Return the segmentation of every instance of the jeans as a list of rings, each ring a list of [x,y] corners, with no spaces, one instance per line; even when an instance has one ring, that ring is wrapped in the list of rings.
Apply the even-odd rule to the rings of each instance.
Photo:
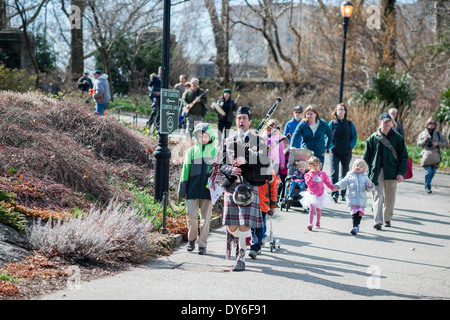
[[[345,177],[349,170],[349,166],[352,158],[352,152],[347,155],[338,155],[332,152],[331,151],[330,157],[331,177],[331,181],[334,185],[335,184],[339,181],[339,162],[341,165],[341,180]],[[332,195],[333,197],[337,197],[339,192],[338,191],[334,192],[333,190]],[[344,190],[341,190],[341,196],[345,196],[346,192],[346,189],[342,189]]]
[[[96,103],[96,114],[100,116],[103,116],[105,111],[107,108],[109,104],[110,103]]]
[[[296,188],[300,189],[300,193],[301,191],[305,191],[306,187],[306,186],[305,182],[303,182],[291,181],[289,187],[289,197],[294,197],[295,195],[295,190]]]
[[[252,239],[252,243],[253,243],[250,248],[250,250],[259,252],[257,251],[261,250],[261,249],[263,238],[265,237],[266,227],[266,223],[265,225],[266,219],[266,213],[262,212],[263,219],[264,223],[264,227],[262,228],[251,228]]]
[[[425,172],[425,189],[431,189],[431,182],[437,170],[437,166],[433,165],[426,165],[428,166],[424,166]]]

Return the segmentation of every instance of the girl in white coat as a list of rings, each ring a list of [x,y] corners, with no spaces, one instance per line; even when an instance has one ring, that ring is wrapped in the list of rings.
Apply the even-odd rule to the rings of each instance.
[[[344,179],[335,184],[334,191],[338,191],[340,189],[348,188],[348,200],[347,204],[351,209],[353,223],[353,227],[350,234],[356,235],[359,231],[359,227],[361,219],[365,212],[365,208],[367,205],[367,196],[366,192],[373,191],[374,185],[367,176],[368,164],[362,159],[357,159],[354,163],[351,171],[348,172]]]

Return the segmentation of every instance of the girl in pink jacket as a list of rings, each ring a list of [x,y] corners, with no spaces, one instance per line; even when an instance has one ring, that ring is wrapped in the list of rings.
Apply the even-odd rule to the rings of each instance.
[[[282,138],[278,132],[278,121],[274,119],[270,119],[267,123],[266,131],[264,132],[263,136],[266,140],[266,143],[269,148],[268,155],[273,161],[273,168],[278,176],[280,170],[285,169],[286,165],[285,155],[284,150],[285,146],[284,145],[284,141],[280,141]]]
[[[324,183],[332,191],[334,187],[326,173],[321,171],[322,165],[319,158],[313,156],[307,161],[310,171],[305,176],[305,180],[308,190],[304,192],[301,192],[302,199],[300,201],[303,207],[305,208],[309,207],[309,221],[308,230],[312,230],[313,226],[314,214],[316,214],[316,227],[320,227],[321,212],[322,208],[333,204],[333,199],[325,192]]]

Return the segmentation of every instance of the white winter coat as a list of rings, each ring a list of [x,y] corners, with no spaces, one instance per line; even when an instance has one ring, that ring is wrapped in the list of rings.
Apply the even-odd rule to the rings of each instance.
[[[375,187],[368,177],[367,173],[363,173],[357,174],[353,171],[349,171],[344,179],[335,184],[339,189],[343,189],[348,188],[347,193],[348,198],[347,205],[350,207],[354,206],[367,207],[367,192],[372,191]],[[367,187],[367,183],[372,183],[372,188]]]

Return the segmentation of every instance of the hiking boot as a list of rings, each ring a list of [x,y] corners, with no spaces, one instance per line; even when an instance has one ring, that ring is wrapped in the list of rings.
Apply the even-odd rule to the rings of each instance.
[[[193,251],[195,248],[195,240],[191,240],[193,241],[188,241],[188,243],[186,247],[187,249],[187,251]]]

